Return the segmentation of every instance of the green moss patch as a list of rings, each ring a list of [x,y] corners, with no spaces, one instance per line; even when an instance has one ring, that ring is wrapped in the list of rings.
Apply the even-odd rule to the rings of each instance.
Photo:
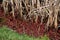
[[[14,31],[10,29],[5,26],[4,26],[0,28],[0,40],[49,40],[49,39],[45,34],[45,36],[41,38],[37,38],[29,36],[25,34],[19,34]]]

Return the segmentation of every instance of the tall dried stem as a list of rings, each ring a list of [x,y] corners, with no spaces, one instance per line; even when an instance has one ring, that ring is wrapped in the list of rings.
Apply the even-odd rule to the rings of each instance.
[[[15,0],[11,0],[12,7],[11,5],[12,9],[12,13],[13,17],[15,17],[14,12],[14,5],[13,1]]]
[[[22,18],[22,0],[19,0],[19,2],[20,6],[19,7],[20,15]]]

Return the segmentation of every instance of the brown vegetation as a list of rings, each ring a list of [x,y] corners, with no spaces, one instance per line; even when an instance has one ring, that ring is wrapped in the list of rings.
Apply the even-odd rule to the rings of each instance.
[[[6,19],[6,22],[3,22],[10,26],[12,28],[19,31],[19,32],[21,31],[25,33],[26,30],[26,33],[37,36],[37,35],[41,35],[42,34],[44,35],[45,34],[45,32],[47,33],[46,31],[48,31],[49,30],[48,34],[50,34],[53,35],[54,34],[55,35],[54,37],[57,35],[58,35],[56,32],[56,31],[58,31],[57,29],[56,31],[54,30],[54,27],[55,29],[59,28],[60,25],[60,0],[3,0],[2,4],[0,4],[0,7],[2,7],[2,8],[0,8],[1,9],[3,8],[4,11],[2,11],[0,10],[0,17],[2,17]],[[20,28],[21,26],[22,28]],[[50,30],[52,30],[52,32]],[[25,31],[22,31],[25,30]],[[31,25],[33,25],[31,26]],[[42,26],[42,25],[44,25]],[[51,28],[49,29],[49,28]],[[22,30],[22,29],[24,29]],[[29,32],[29,31],[31,31]],[[41,32],[43,32],[41,33]],[[53,33],[53,32],[55,32]],[[3,13],[4,12],[4,13]],[[2,14],[1,14],[2,13]],[[29,28],[30,28],[30,29]],[[50,32],[51,32],[51,33]],[[60,35],[60,34],[59,35]]]

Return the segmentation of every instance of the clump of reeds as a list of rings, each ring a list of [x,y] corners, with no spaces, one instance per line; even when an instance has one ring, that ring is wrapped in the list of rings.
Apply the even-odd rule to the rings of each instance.
[[[15,15],[14,14],[16,10],[18,10],[17,13],[18,11],[20,15],[20,19],[22,16],[26,21],[28,16],[28,20],[34,20],[37,24],[38,16],[41,17],[41,21],[40,19],[41,23],[43,23],[45,18],[47,19],[46,25],[48,28],[48,26],[52,26],[54,23],[54,27],[57,28],[58,24],[57,25],[58,21],[57,23],[58,16],[57,18],[59,9],[60,5],[59,7],[60,3],[59,4],[60,1],[58,0],[3,0],[3,4],[4,12],[7,13],[8,13],[9,8],[8,7],[9,2],[11,5],[10,5],[12,9],[11,12],[14,18]],[[47,17],[48,17],[49,18],[47,18]]]

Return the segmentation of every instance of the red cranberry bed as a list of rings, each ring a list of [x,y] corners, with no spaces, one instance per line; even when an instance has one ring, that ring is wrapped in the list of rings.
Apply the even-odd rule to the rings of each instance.
[[[48,37],[52,40],[60,40],[60,29],[56,31],[52,28],[50,28],[47,32],[45,29],[45,24],[43,23],[42,25],[39,21],[38,23],[27,22],[23,20],[19,19],[21,17],[16,17],[14,18],[10,15],[12,14],[9,14],[5,16],[3,11],[1,9],[0,12],[0,18],[3,18],[7,21],[3,22],[0,22],[0,27],[2,25],[6,25],[10,28],[14,30],[20,34],[25,33],[28,35],[36,37],[40,37],[45,35],[46,33]],[[15,17],[17,15],[16,13]]]

